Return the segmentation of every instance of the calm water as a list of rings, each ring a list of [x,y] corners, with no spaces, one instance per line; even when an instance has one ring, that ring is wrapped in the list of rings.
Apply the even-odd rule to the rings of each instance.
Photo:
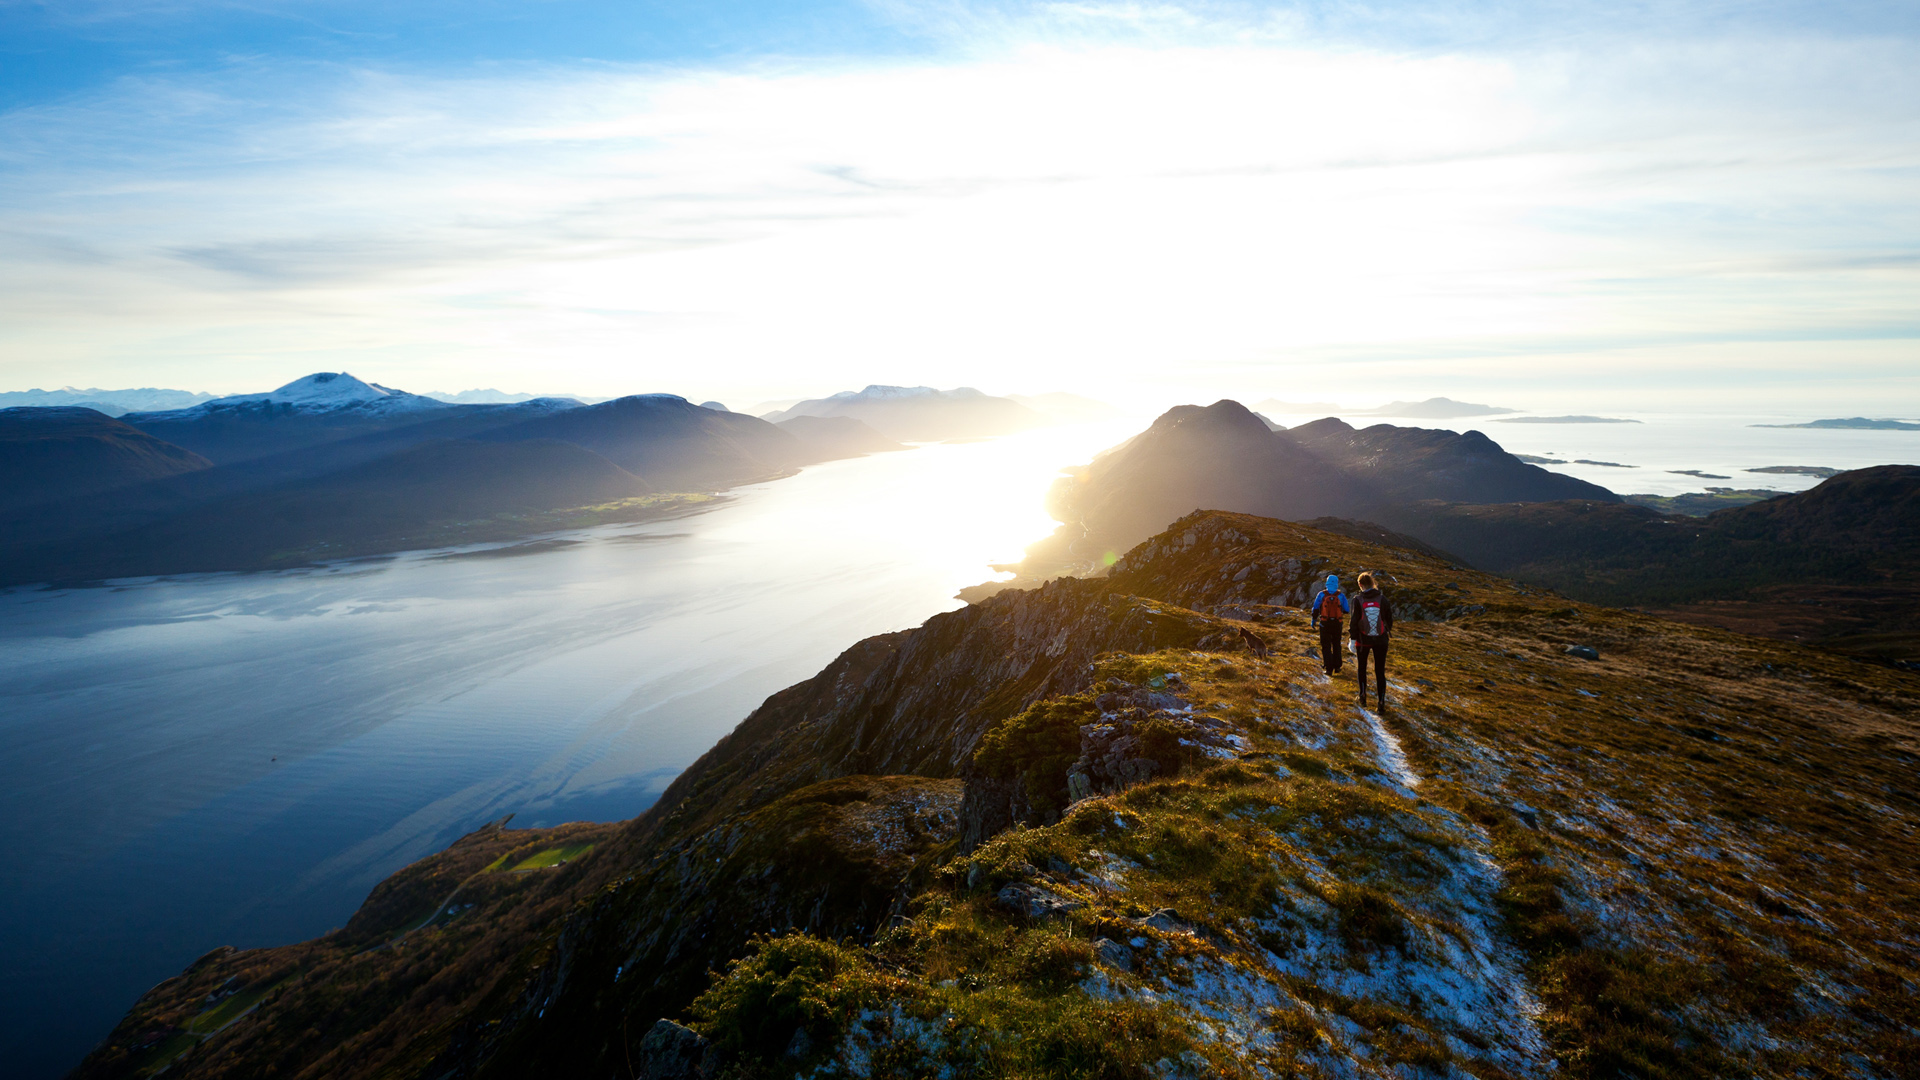
[[[1051,529],[1040,502],[1056,466],[1077,463],[1145,426],[1138,419],[836,462],[742,491],[720,509],[675,521],[593,530],[506,549],[420,553],[291,573],[189,576],[92,589],[0,591],[0,808],[8,824],[0,845],[0,1056],[10,1076],[53,1076],[79,1059],[141,991],[216,945],[264,946],[310,937],[343,923],[374,884],[397,868],[510,811],[519,825],[627,818],[646,808],[665,784],[771,692],[811,675],[848,644],[958,606],[952,594]],[[1679,493],[1709,484],[1801,490],[1815,480],[1738,471],[1773,464],[1851,466],[1920,460],[1920,432],[1765,431],[1746,419],[1646,416],[1642,425],[1556,426],[1455,422],[1428,426],[1478,427],[1513,451],[1620,462],[1637,468],[1556,467],[1624,492]],[[1701,469],[1734,479],[1700,481],[1672,469]]]
[[[991,442],[935,446],[818,466],[789,479],[741,490],[722,508],[673,521],[592,530],[510,549],[425,553],[286,573],[199,575],[89,589],[0,591],[0,883],[0,1057],[8,1076],[58,1075],[96,1042],[139,993],[216,945],[260,946],[307,938],[344,923],[374,884],[397,868],[510,811],[517,826],[628,818],[770,693],[811,675],[852,642],[961,606],[952,594],[1051,529],[1040,499],[1055,470],[1139,429],[1122,424],[1043,431]]]

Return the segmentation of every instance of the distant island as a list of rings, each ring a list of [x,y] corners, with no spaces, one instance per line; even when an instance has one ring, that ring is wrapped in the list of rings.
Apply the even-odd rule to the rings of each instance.
[[[1435,397],[1419,402],[1395,401],[1372,409],[1353,409],[1326,402],[1293,403],[1270,398],[1257,403],[1252,408],[1259,412],[1298,415],[1315,413],[1343,416],[1375,416],[1424,419],[1446,419],[1507,414],[1519,411],[1515,409],[1455,401],[1444,397]]]
[[[1709,473],[1701,470],[1691,469],[1689,470],[1668,470],[1669,474],[1690,476],[1701,479],[1711,479],[1722,480],[1731,479],[1730,476]]]
[[[1608,467],[1613,468],[1638,468],[1638,466],[1628,465],[1620,463],[1588,459],[1575,459],[1574,463],[1592,466]]]
[[[1501,423],[1545,424],[1608,424],[1641,423],[1641,421],[1632,419],[1602,417],[1587,415],[1569,415],[1553,417],[1533,416],[1507,418],[1495,421]]]
[[[1907,430],[1920,431],[1920,423],[1889,419],[1871,419],[1856,417],[1850,418],[1824,419],[1805,423],[1789,424],[1757,424],[1749,426],[1760,428],[1795,429],[1888,430]]]
[[[1513,454],[1515,458],[1525,463],[1537,465],[1555,465],[1568,463],[1565,459],[1537,455],[1521,454]]]
[[[1811,466],[1769,466],[1746,469],[1746,472],[1756,474],[1805,475],[1824,479],[1838,475],[1842,470],[1829,467]]]

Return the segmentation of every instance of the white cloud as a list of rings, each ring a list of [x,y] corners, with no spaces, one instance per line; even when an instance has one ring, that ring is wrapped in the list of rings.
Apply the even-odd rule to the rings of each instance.
[[[1739,374],[1724,342],[1802,342],[1809,366],[1827,342],[1880,336],[1900,343],[1864,353],[1853,378],[1909,394],[1920,228],[1912,196],[1919,120],[1911,51],[1896,43],[1752,40],[1501,58],[1309,47],[1238,38],[1221,43],[997,46],[938,63],[787,62],[712,69],[534,69],[461,79],[326,69],[125,85],[97,99],[0,119],[0,337],[7,383],[161,383],[253,390],[320,367],[345,367],[392,384],[618,391],[668,389],[728,399],[828,390],[880,380],[1033,389],[1073,386],[1155,396],[1177,380],[1188,397],[1332,384],[1362,374],[1421,389],[1480,379],[1552,393],[1558,357],[1631,349],[1649,379],[1699,391]],[[1180,12],[1138,4],[1117,17],[1166,21]]]

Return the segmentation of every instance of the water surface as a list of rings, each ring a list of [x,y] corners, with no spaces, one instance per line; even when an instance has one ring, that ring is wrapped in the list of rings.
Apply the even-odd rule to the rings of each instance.
[[[990,442],[932,446],[817,466],[788,479],[737,490],[717,509],[675,520],[590,530],[502,548],[414,553],[297,571],[130,580],[95,588],[0,591],[0,896],[0,1058],[13,1076],[55,1075],[86,1053],[141,991],[217,945],[262,946],[308,938],[343,923],[378,880],[486,822],[514,812],[516,826],[628,818],[646,808],[671,779],[772,692],[812,675],[849,644],[959,606],[954,593],[1050,530],[1040,499],[1055,470],[1138,430],[1138,422],[1047,430]]]

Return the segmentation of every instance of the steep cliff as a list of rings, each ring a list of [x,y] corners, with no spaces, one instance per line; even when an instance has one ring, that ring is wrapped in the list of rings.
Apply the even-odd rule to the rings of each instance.
[[[173,1061],[168,1076],[1482,1076],[1907,1076],[1920,1066],[1915,966],[1920,957],[1919,678],[1802,648],[1572,602],[1425,554],[1268,519],[1211,512],[1186,517],[1118,560],[1107,578],[1014,592],[854,646],[816,677],[772,697],[674,784],[658,806],[556,870],[526,869],[513,896],[478,895],[471,924],[496,927],[486,943],[461,936],[430,888],[377,891],[380,934],[209,958],[146,997],[79,1075],[118,1076]],[[1399,613],[1389,711],[1354,708],[1350,682],[1327,680],[1298,606],[1327,572],[1381,574]],[[187,1031],[223,1006],[207,997],[245,969],[281,973],[243,1019],[191,1048],[139,1044],[160,1017]]]

